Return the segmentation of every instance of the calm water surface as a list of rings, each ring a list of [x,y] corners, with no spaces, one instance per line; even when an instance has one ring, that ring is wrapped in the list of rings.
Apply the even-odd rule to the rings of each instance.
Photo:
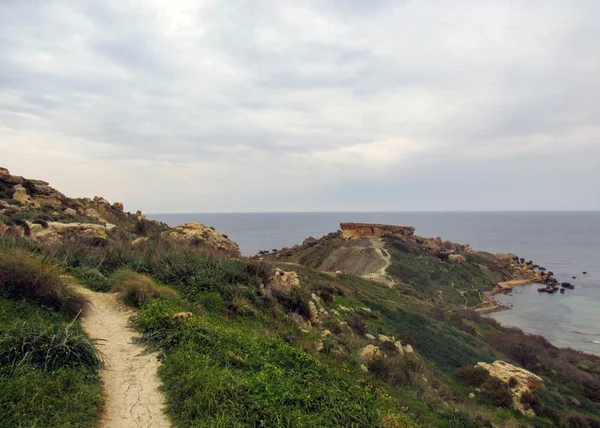
[[[559,281],[569,281],[576,285],[575,290],[567,290],[564,295],[537,293],[535,285],[520,287],[511,295],[496,296],[500,302],[513,305],[513,309],[493,314],[494,318],[506,325],[517,326],[525,331],[543,335],[557,345],[571,347],[600,355],[600,334],[600,212],[484,212],[420,213],[416,212],[355,213],[238,213],[212,214],[155,214],[148,217],[165,222],[172,226],[191,221],[199,221],[227,234],[238,243],[244,255],[254,255],[260,250],[269,250],[301,243],[308,236],[318,237],[339,229],[339,223],[348,221],[406,225],[414,226],[418,235],[434,237],[470,244],[474,249],[495,252],[513,252],[524,258],[530,259],[554,272]]]

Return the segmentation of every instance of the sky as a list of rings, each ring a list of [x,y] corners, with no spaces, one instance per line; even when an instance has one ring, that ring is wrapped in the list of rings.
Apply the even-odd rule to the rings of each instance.
[[[70,197],[99,196],[124,203],[127,210],[154,213],[201,212],[529,210],[600,210],[600,1],[504,0],[405,1],[368,0],[227,1],[149,0],[0,0],[0,164],[15,174],[43,179]]]

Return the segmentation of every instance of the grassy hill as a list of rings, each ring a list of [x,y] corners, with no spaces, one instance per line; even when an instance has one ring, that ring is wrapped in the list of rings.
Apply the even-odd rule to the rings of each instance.
[[[423,240],[386,238],[384,242],[391,263],[387,268],[393,287],[336,270],[334,262],[321,269],[329,257],[347,243],[337,233],[296,248],[284,250],[263,261],[229,256],[215,248],[190,241],[172,240],[161,225],[144,231],[143,240],[135,242],[135,221],[113,229],[101,242],[73,237],[47,243],[14,231],[14,222],[0,234],[0,359],[0,415],[14,427],[34,421],[38,425],[95,426],[102,408],[98,371],[103,363],[78,325],[77,313],[86,305],[68,285],[75,279],[80,285],[105,292],[118,291],[136,310],[132,322],[150,348],[161,351],[160,375],[167,404],[166,411],[174,426],[285,426],[478,427],[483,426],[600,427],[600,358],[572,350],[555,348],[543,338],[505,327],[469,309],[481,303],[482,293],[492,290],[497,282],[529,273],[530,269],[508,257],[473,252],[462,246]],[[492,363],[500,359],[542,377],[545,387],[513,398],[516,379],[504,383],[475,366],[479,362]],[[84,350],[73,354],[71,347],[54,347],[53,359],[39,358],[48,348],[47,341],[30,338],[65,337]],[[33,214],[34,206],[20,204]]]

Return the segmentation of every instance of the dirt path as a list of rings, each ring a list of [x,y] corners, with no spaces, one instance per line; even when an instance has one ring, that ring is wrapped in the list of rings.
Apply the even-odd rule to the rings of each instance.
[[[146,354],[144,346],[134,343],[136,333],[127,325],[131,312],[123,307],[116,299],[116,295],[108,293],[98,293],[82,288],[81,293],[88,297],[92,306],[82,321],[83,326],[90,337],[100,339],[99,346],[106,360],[106,367],[101,373],[106,401],[104,414],[99,427],[132,428],[156,428],[171,427],[162,411],[165,401],[159,390],[159,380],[157,374],[159,363],[155,354]]]
[[[385,248],[385,243],[381,240],[373,240],[373,247],[377,253],[386,264],[376,272],[363,275],[363,278],[372,280],[392,287],[395,285],[395,281],[387,274],[387,269],[391,264],[391,256]]]

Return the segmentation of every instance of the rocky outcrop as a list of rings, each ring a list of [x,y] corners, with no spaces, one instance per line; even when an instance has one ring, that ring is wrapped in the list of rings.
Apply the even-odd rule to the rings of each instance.
[[[35,223],[28,223],[29,227],[30,238],[46,244],[54,244],[59,243],[66,238],[83,238],[103,240],[107,239],[107,231],[105,226],[97,224],[73,223],[48,222],[43,225]]]
[[[498,360],[491,364],[480,362],[475,367],[480,367],[488,371],[491,376],[498,379],[509,386],[513,399],[513,406],[525,413],[529,412],[520,401],[523,393],[527,392],[531,392],[544,387],[544,382],[542,378],[524,369],[515,366],[500,360]]]
[[[364,362],[369,363],[379,358],[384,357],[379,347],[371,344],[369,344],[363,348],[358,351],[358,358]]]
[[[300,281],[296,272],[292,271],[286,272],[278,268],[270,279],[269,286],[274,289],[281,291],[289,291],[300,286]]]
[[[169,237],[176,240],[191,242],[198,242],[217,249],[226,254],[233,257],[241,257],[239,246],[226,235],[216,231],[216,230],[201,223],[195,222],[191,222],[175,227],[170,234],[169,232]]]
[[[362,223],[341,223],[340,227],[342,231],[342,237],[346,239],[361,239],[366,238],[373,239],[377,239],[385,237],[393,237],[412,236],[415,230],[414,227],[376,224]]]

